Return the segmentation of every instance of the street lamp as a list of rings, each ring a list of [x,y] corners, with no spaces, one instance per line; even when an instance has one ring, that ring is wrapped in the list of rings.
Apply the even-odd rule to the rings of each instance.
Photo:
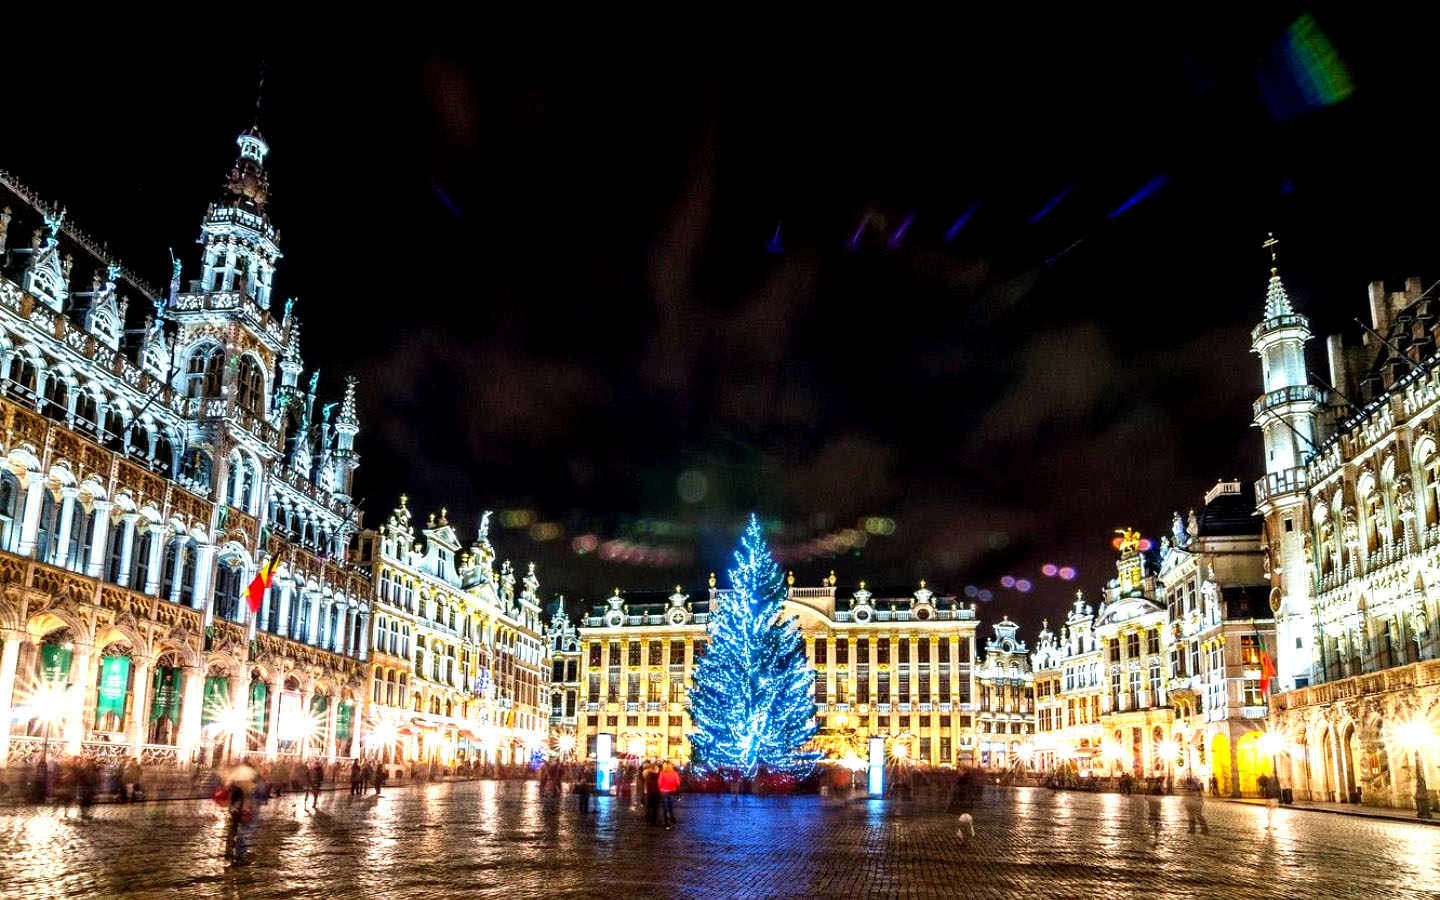
[[[45,762],[48,754],[51,726],[63,720],[64,704],[66,693],[66,685],[58,682],[48,682],[36,690],[33,700],[34,710],[43,727],[43,736],[41,762]]]
[[[1179,744],[1172,738],[1166,738],[1159,743],[1158,748],[1166,762],[1166,793],[1173,792],[1173,776],[1172,767],[1179,750]]]
[[[563,760],[569,756],[573,751],[576,745],[576,740],[574,736],[570,734],[562,734],[557,741],[557,747],[561,759]]]
[[[1280,786],[1278,772],[1278,755],[1284,747],[1284,739],[1278,734],[1271,731],[1265,731],[1259,737],[1257,743],[1261,752],[1268,756],[1272,764],[1271,784],[1267,792],[1267,796],[1272,792],[1278,795],[1280,791]]]
[[[1415,802],[1417,810],[1417,818],[1432,819],[1432,815],[1423,765],[1421,750],[1435,738],[1428,724],[1417,719],[1397,724],[1395,730],[1400,743],[1413,754],[1413,760],[1415,768]]]

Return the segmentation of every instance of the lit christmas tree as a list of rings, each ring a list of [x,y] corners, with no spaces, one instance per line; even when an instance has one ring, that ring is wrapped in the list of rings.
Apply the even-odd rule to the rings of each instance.
[[[689,696],[689,710],[698,732],[692,737],[696,761],[708,767],[737,770],[744,777],[754,777],[760,770],[801,774],[808,772],[819,755],[800,751],[815,733],[812,672],[804,653],[801,634],[795,620],[778,621],[787,589],[770,553],[757,518],[752,514],[735,556],[736,567],[729,572],[732,591],[719,595],[710,613],[708,650],[695,669],[694,687]]]

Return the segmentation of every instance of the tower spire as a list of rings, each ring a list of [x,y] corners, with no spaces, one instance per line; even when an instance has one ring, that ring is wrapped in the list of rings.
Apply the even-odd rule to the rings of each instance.
[[[1266,296],[1264,316],[1266,320],[1294,314],[1294,309],[1278,273],[1276,246],[1279,240],[1271,232],[1261,246],[1269,250],[1272,262],[1271,273]]]

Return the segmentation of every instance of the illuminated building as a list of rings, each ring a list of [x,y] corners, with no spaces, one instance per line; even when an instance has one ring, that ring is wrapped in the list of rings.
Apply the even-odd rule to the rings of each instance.
[[[1006,618],[993,626],[995,636],[985,644],[985,655],[976,672],[979,699],[975,715],[975,738],[979,764],[982,768],[999,769],[1030,763],[1035,747],[1035,708],[1034,685],[1027,645],[1016,638],[1017,624]]]
[[[1094,633],[1095,609],[1085,603],[1082,592],[1077,591],[1075,600],[1058,636],[1042,628],[1032,660],[1036,692],[1036,736],[1037,766],[1043,770],[1071,769],[1074,775],[1104,775],[1110,765],[1103,752],[1101,722],[1102,699],[1107,681],[1104,668],[1103,651]]]
[[[1296,312],[1277,271],[1272,269],[1262,323],[1253,331],[1253,349],[1261,356],[1264,393],[1253,406],[1264,440],[1267,475],[1256,483],[1257,506],[1264,517],[1280,663],[1270,725],[1276,736],[1280,779],[1301,799],[1407,806],[1415,800],[1417,759],[1429,784],[1437,784],[1435,711],[1440,701],[1436,586],[1440,564],[1440,451],[1437,447],[1437,409],[1440,405],[1440,357],[1436,353],[1438,305],[1413,277],[1396,293],[1377,282],[1369,288],[1370,324],[1357,343],[1336,334],[1327,340],[1331,391],[1310,386],[1303,352],[1310,336],[1307,318]]]
[[[373,748],[382,757],[448,763],[466,759],[503,763],[521,763],[546,743],[549,657],[540,619],[539,582],[532,564],[518,587],[509,561],[494,569],[495,552],[488,535],[489,512],[484,515],[477,538],[466,551],[444,513],[430,516],[418,542],[405,496],[380,530],[361,533],[360,560],[370,567],[375,587],[375,648],[366,713],[371,720],[388,722],[396,734],[389,746]]]
[[[550,732],[556,748],[576,746],[577,724],[580,713],[582,684],[581,674],[582,640],[578,629],[563,611],[563,597],[546,633],[552,665],[550,684]]]
[[[1118,540],[1117,577],[1108,583],[1093,625],[1094,636],[1102,651],[1101,737],[1107,771],[1147,777],[1166,774],[1166,763],[1160,749],[1171,737],[1172,711],[1167,696],[1168,676],[1166,636],[1169,632],[1166,609],[1155,602],[1154,554],[1142,548],[1143,540],[1137,532],[1126,529]]]
[[[1220,793],[1259,797],[1258,776],[1272,773],[1271,761],[1259,751],[1268,711],[1262,681],[1262,655],[1275,653],[1274,619],[1268,604],[1269,587],[1263,561],[1262,526],[1248,488],[1235,481],[1220,481],[1208,491],[1199,516],[1192,511],[1186,522],[1175,513],[1170,534],[1162,543],[1156,598],[1165,606],[1170,626],[1168,645],[1169,698],[1174,711],[1174,775],[1195,777],[1207,785],[1213,774]]]
[[[893,752],[921,763],[975,765],[975,609],[948,597],[940,597],[923,585],[909,597],[879,598],[862,585],[848,598],[838,598],[833,573],[821,587],[795,587],[791,578],[785,606],[786,613],[796,615],[805,638],[807,656],[815,670],[814,695],[819,732],[814,745],[833,757],[864,756],[871,735],[885,736]],[[668,597],[618,592],[584,618],[579,630],[582,649],[578,682],[583,708],[577,718],[579,748],[593,754],[597,733],[615,734],[618,751],[631,755],[689,761],[691,726],[684,702],[696,657],[705,653],[708,610],[720,592],[712,575],[708,594],[696,601],[678,589]]]
[[[239,154],[218,198],[201,220],[201,273],[182,288],[182,261],[174,261],[167,291],[151,288],[17,181],[0,173],[0,444],[0,639],[0,699],[8,708],[0,764],[29,762],[45,751],[139,757],[147,763],[184,764],[231,755],[348,757],[356,753],[370,608],[370,581],[343,559],[360,521],[350,499],[356,456],[355,383],[314,422],[318,378],[302,383],[298,318],[272,310],[271,279],[279,257],[279,234],[268,217],[267,144],[254,127],[238,137]],[[248,610],[246,588],[267,559],[279,563],[257,615]]]

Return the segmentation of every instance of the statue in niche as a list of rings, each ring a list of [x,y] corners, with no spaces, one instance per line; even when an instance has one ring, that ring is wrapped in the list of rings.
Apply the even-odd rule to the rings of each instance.
[[[485,510],[482,515],[479,527],[479,531],[477,540],[483,543],[488,542],[488,537],[490,518],[494,512],[490,510]]]
[[[511,563],[507,560],[502,564],[499,582],[500,595],[504,605],[508,607],[514,603],[515,585],[516,581]]]

